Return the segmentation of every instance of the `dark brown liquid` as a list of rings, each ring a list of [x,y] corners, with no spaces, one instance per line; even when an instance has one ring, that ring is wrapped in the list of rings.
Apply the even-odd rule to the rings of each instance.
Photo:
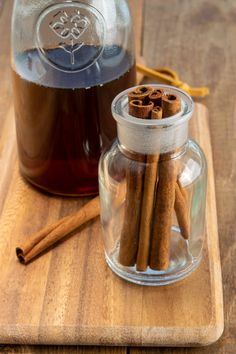
[[[13,79],[18,149],[21,172],[30,182],[50,192],[68,195],[89,195],[98,193],[98,163],[101,151],[116,135],[116,125],[111,113],[111,102],[119,92],[135,84],[135,69],[133,65],[126,73],[116,79],[101,86],[97,86],[86,89],[82,88],[75,89],[48,87],[39,85],[22,78],[13,70]]]

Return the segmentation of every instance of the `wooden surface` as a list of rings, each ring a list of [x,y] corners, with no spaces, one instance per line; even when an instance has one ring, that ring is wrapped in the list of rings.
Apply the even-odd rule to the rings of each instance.
[[[105,263],[100,224],[99,219],[78,231],[70,238],[51,251],[25,267],[16,260],[15,247],[43,226],[75,211],[85,202],[81,199],[65,199],[43,195],[24,182],[19,175],[17,161],[14,151],[16,147],[14,131],[14,120],[12,108],[9,108],[8,117],[3,127],[5,134],[3,143],[6,153],[2,154],[2,162],[5,167],[7,177],[10,182],[8,187],[0,190],[5,196],[0,223],[1,236],[0,243],[0,309],[0,343],[55,344],[75,344],[136,345],[206,345],[217,340],[223,331],[223,318],[221,276],[219,256],[217,226],[211,149],[206,108],[198,103],[191,130],[194,138],[199,141],[207,156],[209,177],[206,218],[206,242],[204,252],[204,259],[199,269],[189,278],[179,283],[164,287],[143,287],[128,283],[115,276]],[[14,158],[8,159],[9,151]]]
[[[236,69],[235,65],[236,49],[235,45],[236,29],[235,25],[236,17],[236,4],[234,0],[221,1],[217,0],[200,0],[193,2],[185,0],[172,0],[171,4],[158,0],[147,0],[145,6],[145,12],[143,49],[145,57],[149,64],[155,66],[167,65],[176,69],[187,82],[198,85],[209,85],[211,89],[211,95],[204,101],[210,109],[210,122],[216,183],[216,191],[221,254],[223,270],[224,291],[225,329],[224,334],[216,344],[209,347],[196,349],[185,348],[167,349],[130,349],[130,353],[152,354],[157,353],[234,353],[236,342],[236,318],[235,295],[236,282],[235,263],[236,252],[234,231],[236,226],[235,213],[236,192],[235,187],[235,151],[236,139],[235,130],[236,110],[235,103]],[[11,0],[7,0],[4,11],[0,19],[0,27],[3,34],[1,38],[0,63],[0,130],[3,135],[3,121],[7,116],[8,108],[11,103],[9,75],[8,65],[9,59],[8,51],[9,47],[9,9]],[[48,352],[73,353],[75,349],[55,348],[34,348],[12,347],[2,347],[1,353],[29,353]],[[113,349],[100,349],[93,348],[91,353],[100,352],[113,353]],[[2,187],[2,174],[3,168],[0,155],[1,172],[0,177]],[[84,353],[86,349],[77,348],[75,352]],[[3,154],[2,140],[0,137],[0,150]],[[5,182],[6,191],[9,182],[6,177]],[[3,206],[3,200],[0,200],[0,205]],[[127,352],[122,349],[119,353]]]
[[[143,42],[142,44],[143,34],[143,23],[144,5],[144,1],[142,0],[129,0],[129,4],[133,20],[134,31],[135,39],[136,54],[137,56],[138,57],[142,55],[142,48]]]
[[[115,347],[117,348],[107,347],[91,347],[67,346],[18,346],[7,345],[3,346],[0,346],[0,353],[5,354],[126,354],[127,352],[126,348],[121,348]]]

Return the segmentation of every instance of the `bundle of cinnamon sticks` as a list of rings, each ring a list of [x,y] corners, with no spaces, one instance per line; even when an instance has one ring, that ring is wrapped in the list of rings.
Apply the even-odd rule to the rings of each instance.
[[[124,222],[120,240],[119,263],[125,266],[136,266],[137,271],[146,271],[148,265],[151,269],[160,271],[168,269],[170,258],[170,250],[171,230],[174,211],[175,211],[182,237],[188,240],[190,231],[189,220],[189,213],[187,193],[178,179],[178,165],[172,154],[177,152],[173,151],[165,154],[143,155],[134,153],[133,159],[143,162],[136,164],[137,168],[133,169],[128,168],[126,172],[127,192],[126,196]],[[137,118],[148,119],[164,119],[172,116],[178,113],[181,108],[181,101],[178,96],[171,94],[165,94],[163,90],[145,86],[140,86],[128,94],[129,104],[129,114]]]

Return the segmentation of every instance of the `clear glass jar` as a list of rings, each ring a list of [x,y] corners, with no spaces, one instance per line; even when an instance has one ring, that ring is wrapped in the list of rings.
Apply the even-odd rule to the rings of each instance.
[[[132,26],[129,8],[126,0],[84,0],[80,1],[72,0],[15,0],[12,19],[12,72],[18,151],[21,173],[28,181],[49,192],[66,195],[89,195],[98,193],[98,163],[102,149],[116,137],[116,126],[110,111],[111,102],[118,93],[131,85],[135,84],[136,77]]]
[[[166,94],[177,95],[181,100],[181,111],[172,117],[158,120],[152,120],[138,119],[128,114],[128,90],[124,91],[115,98],[112,105],[113,116],[117,123],[118,136],[111,148],[101,156],[99,170],[99,186],[101,202],[101,218],[103,229],[106,261],[112,270],[121,277],[132,282],[145,285],[162,285],[175,282],[189,275],[201,262],[204,234],[207,174],[207,166],[204,154],[196,142],[188,138],[188,123],[193,113],[194,107],[192,99],[185,93],[179,89],[164,85],[151,85],[155,88],[164,90]],[[149,194],[150,182],[146,183],[147,173],[156,169],[155,191]]]

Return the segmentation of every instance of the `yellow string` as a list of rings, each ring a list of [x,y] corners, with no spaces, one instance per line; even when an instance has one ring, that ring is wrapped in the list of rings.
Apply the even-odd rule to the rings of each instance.
[[[186,83],[180,80],[178,74],[173,70],[165,67],[156,69],[153,69],[145,66],[141,64],[136,64],[137,70],[139,72],[148,77],[154,78],[155,79],[160,80],[163,82],[179,88],[185,91],[192,96],[197,97],[204,97],[208,95],[209,95],[209,90],[207,87],[203,87],[195,88],[191,87]]]

